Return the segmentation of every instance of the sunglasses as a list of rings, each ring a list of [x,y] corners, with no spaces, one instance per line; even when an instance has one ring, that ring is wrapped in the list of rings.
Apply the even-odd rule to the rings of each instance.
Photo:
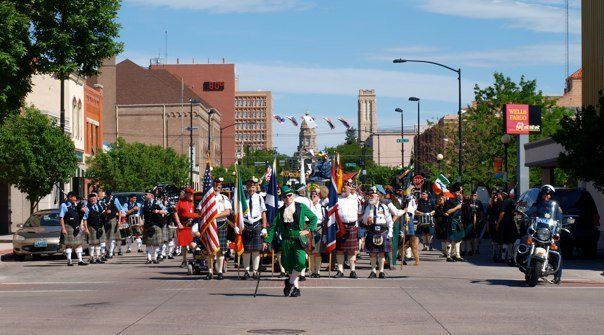
[[[287,197],[293,197],[293,195],[294,194],[290,193],[285,196]]]

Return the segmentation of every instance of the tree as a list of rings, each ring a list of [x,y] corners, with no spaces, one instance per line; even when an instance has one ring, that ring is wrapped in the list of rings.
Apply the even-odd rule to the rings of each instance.
[[[349,143],[345,143],[334,147],[326,147],[325,150],[329,155],[331,157],[335,157],[337,151],[340,155],[340,160],[343,166],[345,172],[358,171],[364,162],[367,168],[376,164],[372,161],[372,149],[366,145],[363,156],[363,146],[356,142]],[[346,164],[348,163],[354,163],[352,164]]]
[[[353,127],[351,127],[346,130],[346,136],[345,143],[351,145],[349,144],[357,143],[357,132],[355,128]]]
[[[505,104],[512,103],[535,105],[542,106],[542,121],[543,125],[541,134],[531,136],[532,140],[551,136],[560,126],[560,120],[565,115],[570,115],[571,111],[565,108],[555,106],[555,101],[544,96],[537,88],[537,80],[526,80],[523,75],[518,83],[500,73],[494,73],[494,84],[483,89],[475,85],[475,97],[476,105],[463,114],[463,140],[464,182],[468,185],[485,185],[489,187],[502,184],[502,180],[497,182],[493,178],[493,168],[492,162],[495,157],[504,157],[504,147],[500,140],[503,134],[502,119],[502,112]],[[516,168],[517,138],[513,136],[508,148],[510,186],[516,179]],[[456,177],[457,154],[445,154],[446,159],[450,159],[450,164],[443,164],[443,170],[448,177]],[[531,185],[540,183],[539,171],[531,168]],[[457,143],[456,137],[453,143]]]
[[[9,114],[16,114],[23,103],[25,97],[31,90],[31,77],[34,71],[30,54],[31,42],[29,38],[29,18],[20,9],[21,1],[2,1],[0,4],[0,37],[0,125]]]
[[[172,148],[165,149],[160,146],[153,146],[140,143],[127,143],[121,137],[116,142],[110,145],[110,149],[106,152],[99,152],[88,161],[89,166],[86,177],[100,183],[106,188],[117,191],[142,191],[162,183],[170,184],[179,187],[187,185],[189,177],[189,161],[186,156],[177,154]]]
[[[577,113],[576,117],[564,116],[560,122],[560,126],[553,136],[554,140],[559,143],[565,148],[565,152],[561,153],[558,159],[561,168],[577,180],[591,181],[600,192],[604,191],[604,136],[604,115],[603,111],[604,101],[604,96],[600,95],[599,102],[600,106],[600,110],[599,114],[593,106],[585,108]]]
[[[0,129],[0,181],[15,185],[21,192],[27,194],[27,198],[30,202],[30,209],[32,213],[42,198],[51,193],[54,185],[60,182],[65,182],[76,173],[77,163],[74,145],[70,138],[46,116],[33,107],[27,107],[23,116],[16,114],[7,117],[4,124]]]

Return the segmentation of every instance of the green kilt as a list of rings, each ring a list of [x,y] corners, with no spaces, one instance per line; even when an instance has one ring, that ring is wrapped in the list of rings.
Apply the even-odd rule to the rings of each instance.
[[[449,224],[447,228],[447,239],[448,241],[457,242],[461,241],[464,238],[465,234],[465,229],[464,231],[463,226],[461,223],[460,219],[456,218],[451,218],[449,222]]]
[[[89,232],[88,237],[88,244],[93,246],[97,246],[101,244],[102,243],[106,243],[106,236],[105,232],[104,227],[100,226],[98,229],[93,227],[88,227]]]
[[[74,235],[75,229],[71,226],[66,224],[65,227],[67,233],[63,235],[63,242],[66,247],[75,247],[80,246],[84,243],[85,239],[85,234],[81,229],[80,230],[78,225],[77,229],[78,233]]]
[[[261,233],[262,229],[262,223],[256,223],[255,226],[246,223],[244,231],[242,233],[244,245],[244,252],[248,253],[249,252],[255,252],[262,251],[263,242],[263,238]]]
[[[218,235],[220,248],[223,253],[224,253],[229,250],[228,243],[227,235],[228,229],[228,224],[225,220],[225,222],[217,222],[218,228]]]
[[[159,247],[162,243],[163,245],[163,232],[161,227],[154,225],[146,227],[144,232],[143,237],[145,245],[150,246],[154,246]]]

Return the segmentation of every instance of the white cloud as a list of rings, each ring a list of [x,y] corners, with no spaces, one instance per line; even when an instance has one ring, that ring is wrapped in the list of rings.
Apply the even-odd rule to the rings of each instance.
[[[259,13],[307,9],[313,6],[314,4],[305,0],[126,0],[127,2],[141,6],[164,7],[168,8],[205,11],[213,13]]]
[[[437,75],[403,72],[400,65],[392,64],[393,70],[366,69],[356,68],[331,68],[256,64],[242,63],[236,65],[240,81],[240,89],[247,90],[263,87],[277,93],[311,94],[324,95],[344,95],[355,96],[360,88],[374,88],[379,96],[407,99],[411,95],[427,97],[425,99],[446,102],[457,102],[457,77],[455,73],[448,75]],[[471,96],[474,81],[468,78],[463,78],[463,94],[467,97]],[[402,71],[396,71],[398,67]]]
[[[524,66],[539,66],[560,65],[564,64],[564,45],[562,41],[559,43],[548,43],[516,46],[508,48],[500,48],[488,50],[476,50],[456,51],[434,48],[427,46],[405,46],[386,49],[378,53],[367,55],[368,59],[383,61],[390,61],[396,58],[419,59],[429,59],[433,61],[453,64],[456,66],[464,66],[486,68],[504,68]],[[579,64],[581,60],[581,45],[577,43],[569,44],[571,65],[575,63]]]
[[[565,31],[565,20],[564,1],[558,0],[517,1],[511,0],[424,0],[422,1],[417,1],[417,6],[422,9],[434,13],[456,16],[475,19],[492,20],[502,20],[506,21],[509,27],[518,28],[542,32],[550,32],[559,33]],[[574,0],[570,13],[570,31],[573,33],[580,33],[580,14],[577,9],[577,5]]]

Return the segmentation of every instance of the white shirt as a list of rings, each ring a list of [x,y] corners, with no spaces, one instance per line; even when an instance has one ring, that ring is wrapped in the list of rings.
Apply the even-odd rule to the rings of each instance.
[[[224,211],[228,210],[232,210],[232,205],[227,196],[223,195],[224,194],[220,194],[216,196],[217,209],[217,213],[219,214]],[[228,218],[224,217],[220,218],[216,221],[222,222],[226,220]]]
[[[319,225],[320,224],[324,218],[323,216],[323,212],[321,202],[316,203],[318,204],[312,204],[311,202],[309,209],[317,216],[318,220]]]
[[[251,209],[246,219],[247,222],[254,223],[260,221],[262,218],[262,213],[267,210],[265,204],[264,199],[257,193],[255,193],[247,200],[248,204],[248,208]]]
[[[199,233],[199,224],[197,223],[195,223],[192,227],[191,229],[193,234],[197,233],[198,231]]]
[[[369,217],[375,217],[374,224],[386,224],[388,228],[388,237],[392,237],[393,231],[393,222],[392,217],[389,210],[387,206],[383,204],[379,204],[375,206],[371,204],[368,204],[365,209],[363,216],[363,221],[366,225]]]
[[[312,206],[311,205],[311,201],[307,197],[301,196],[296,195],[294,199],[295,202],[298,202],[304,204],[308,207]]]
[[[358,216],[360,212],[360,208],[357,196],[353,195],[346,197],[340,197],[338,201],[338,212],[340,217],[345,223],[356,222],[358,221]],[[357,223],[355,226],[359,224]]]

